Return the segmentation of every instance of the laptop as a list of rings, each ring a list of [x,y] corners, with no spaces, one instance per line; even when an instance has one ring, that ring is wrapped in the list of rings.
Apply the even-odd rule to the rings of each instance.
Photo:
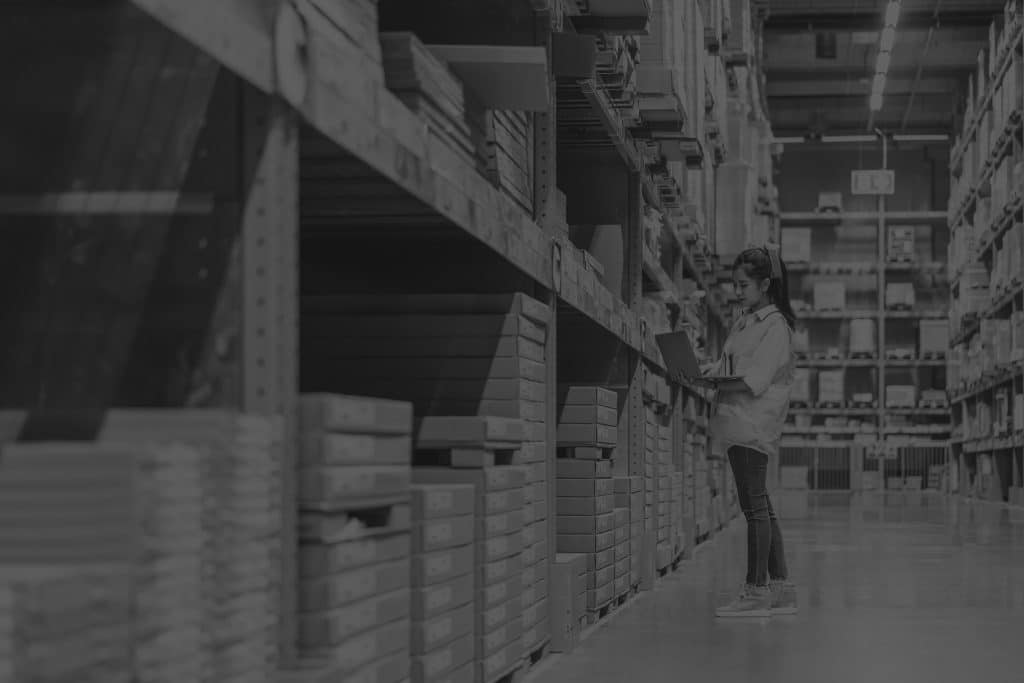
[[[699,378],[713,382],[724,382],[742,379],[738,376],[707,376],[703,375],[688,333],[684,331],[656,334],[655,339],[660,349],[670,377],[680,380],[687,378]]]

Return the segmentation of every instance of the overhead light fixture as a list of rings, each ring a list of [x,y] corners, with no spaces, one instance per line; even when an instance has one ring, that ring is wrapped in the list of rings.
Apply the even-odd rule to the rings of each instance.
[[[882,93],[873,92],[870,97],[869,105],[871,112],[877,112],[881,110],[882,106]]]
[[[879,43],[879,52],[891,52],[894,46],[895,38],[895,28],[892,26],[886,26],[882,31]]]
[[[890,0],[886,9],[885,22],[885,26],[890,27],[896,27],[898,22],[901,6],[900,0]]]
[[[875,71],[877,73],[886,74],[889,68],[891,60],[891,52],[879,52],[877,58]]]
[[[873,135],[862,134],[860,135],[844,135],[824,136],[821,138],[821,142],[832,143],[871,142],[873,142],[877,137]]]
[[[893,134],[893,140],[899,142],[944,142],[949,140],[949,136],[946,134]]]
[[[781,144],[800,144],[806,141],[804,137],[800,136],[783,136],[781,137],[773,137],[771,141],[772,143]]]

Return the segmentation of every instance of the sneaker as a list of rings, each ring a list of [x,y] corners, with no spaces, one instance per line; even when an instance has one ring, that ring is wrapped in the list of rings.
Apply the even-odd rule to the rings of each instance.
[[[795,586],[791,583],[784,581],[772,581],[771,586],[772,597],[771,610],[772,615],[792,615],[797,614],[798,610],[797,596]]]
[[[749,618],[758,617],[771,617],[773,595],[769,587],[759,587],[747,585],[733,602],[716,610],[716,616],[722,618],[745,617]]]

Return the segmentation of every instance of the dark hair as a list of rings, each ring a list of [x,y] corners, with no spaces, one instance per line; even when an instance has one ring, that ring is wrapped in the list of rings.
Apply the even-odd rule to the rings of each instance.
[[[736,258],[733,265],[734,270],[742,266],[750,277],[758,281],[765,279],[771,279],[767,293],[772,304],[776,305],[791,329],[795,328],[796,317],[790,301],[788,281],[788,270],[780,255],[779,262],[781,269],[781,277],[777,278],[771,277],[771,258],[766,247],[747,249],[739,254]]]

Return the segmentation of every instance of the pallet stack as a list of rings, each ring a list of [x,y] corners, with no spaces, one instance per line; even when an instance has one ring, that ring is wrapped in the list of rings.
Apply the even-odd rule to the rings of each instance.
[[[615,478],[615,508],[626,508],[628,528],[627,534],[629,548],[628,553],[630,560],[629,583],[631,588],[637,586],[640,581],[640,564],[639,560],[642,550],[644,527],[644,505],[643,476],[621,476]]]
[[[671,521],[672,535],[671,540],[673,547],[673,558],[678,557],[686,548],[686,537],[683,522],[683,475],[681,471],[672,471],[671,478],[670,498],[671,502]]]
[[[547,462],[535,462],[521,466],[526,476],[524,486],[523,567],[521,579],[522,586],[523,628],[522,644],[524,653],[532,656],[549,641],[551,636],[548,614],[549,589],[548,584],[548,501]]]
[[[523,516],[526,472],[518,463],[524,436],[524,425],[520,420],[477,416],[430,416],[420,419],[417,425],[413,477],[416,484],[471,484],[474,490],[476,539],[473,566],[477,586],[474,590],[473,626],[474,654],[474,682],[494,683],[520,670],[525,653],[523,649],[523,611],[524,529]],[[438,459],[447,452],[447,462]]]
[[[399,680],[408,676],[410,656],[410,467],[412,406],[405,402],[326,394],[306,394],[300,401],[299,540],[299,649],[302,656],[329,665],[345,679]]]
[[[2,679],[6,681],[73,681],[77,683],[127,683],[135,679],[132,660],[135,602],[131,565],[91,565],[41,566],[30,564],[21,566],[5,566],[0,572],[0,659],[4,662]]]
[[[412,678],[413,683],[442,680],[463,683],[474,682],[476,580],[475,563],[477,520],[476,516],[477,496],[475,487],[470,484],[414,484],[412,488],[412,510],[415,521],[412,566]]]
[[[520,419],[524,422],[525,438],[521,448],[524,463],[542,462],[546,454],[546,342],[551,313],[546,305],[522,293],[486,295],[443,295],[401,294],[303,297],[303,359],[308,359],[301,379],[311,392],[323,387],[341,386],[352,393],[412,401],[416,416],[440,415],[461,416],[485,415]]]
[[[16,680],[59,680],[48,675],[60,671],[70,680],[105,680],[104,665],[137,681],[200,680],[208,665],[209,653],[203,641],[204,611],[204,551],[206,547],[200,498],[201,456],[197,449],[178,445],[63,444],[5,445],[0,465],[0,565],[38,568],[41,578],[58,566],[69,584],[102,581],[82,570],[88,565],[122,565],[130,578],[123,586],[130,589],[130,619],[114,625],[129,639],[127,652],[93,652],[88,632],[67,631],[77,622],[60,623],[63,638],[73,636],[70,642],[48,651],[18,648],[8,660],[23,668],[27,676]],[[27,625],[31,610],[45,617],[62,606],[42,604],[27,612],[7,612],[8,621]],[[24,593],[34,589],[15,572],[8,590],[27,606],[33,601]],[[89,612],[72,602],[88,595],[52,594],[80,618],[88,618]],[[26,636],[24,630],[5,633],[17,643]],[[110,623],[98,625],[98,632],[110,637]],[[59,651],[61,662],[45,662]],[[108,642],[112,648],[119,646],[116,638]]]
[[[593,622],[603,615],[614,597],[615,563],[615,533],[614,488],[610,460],[595,460],[559,458],[556,483],[557,495],[557,549],[559,553],[585,554],[587,562],[587,604],[588,619]]]
[[[601,387],[589,386],[568,386],[559,388],[559,399],[557,437],[558,454],[560,458],[595,459],[611,457],[611,453],[618,445],[618,416],[617,409],[618,397],[615,392]]]
[[[554,652],[570,653],[578,642],[586,623],[587,579],[587,559],[585,554],[567,553],[558,553],[552,566],[552,589],[551,593],[553,617],[551,647]]]
[[[505,193],[525,211],[533,213],[533,163],[534,133],[532,116],[525,112],[503,111],[491,111],[487,117],[487,134],[486,147],[487,169],[486,176],[494,185]]]
[[[200,460],[200,490],[205,544],[202,554],[204,582],[203,638],[205,650],[204,681],[267,681],[277,664],[269,654],[275,649],[279,605],[273,595],[279,590],[280,516],[279,465],[275,446],[281,439],[280,420],[216,410],[161,410],[121,409],[109,412],[97,437],[103,442],[180,444],[198,452]]]
[[[487,173],[491,165],[485,140],[489,138],[487,113],[441,59],[435,56],[414,34],[406,32],[382,32],[380,38],[386,86],[411,110],[417,114],[425,125],[431,142],[436,141],[431,147],[432,152],[452,154],[482,173]]]
[[[631,575],[630,514],[629,507],[615,507],[614,514],[615,547],[614,558],[615,563],[614,582],[614,595],[616,599],[622,599],[628,596],[632,588]]]

